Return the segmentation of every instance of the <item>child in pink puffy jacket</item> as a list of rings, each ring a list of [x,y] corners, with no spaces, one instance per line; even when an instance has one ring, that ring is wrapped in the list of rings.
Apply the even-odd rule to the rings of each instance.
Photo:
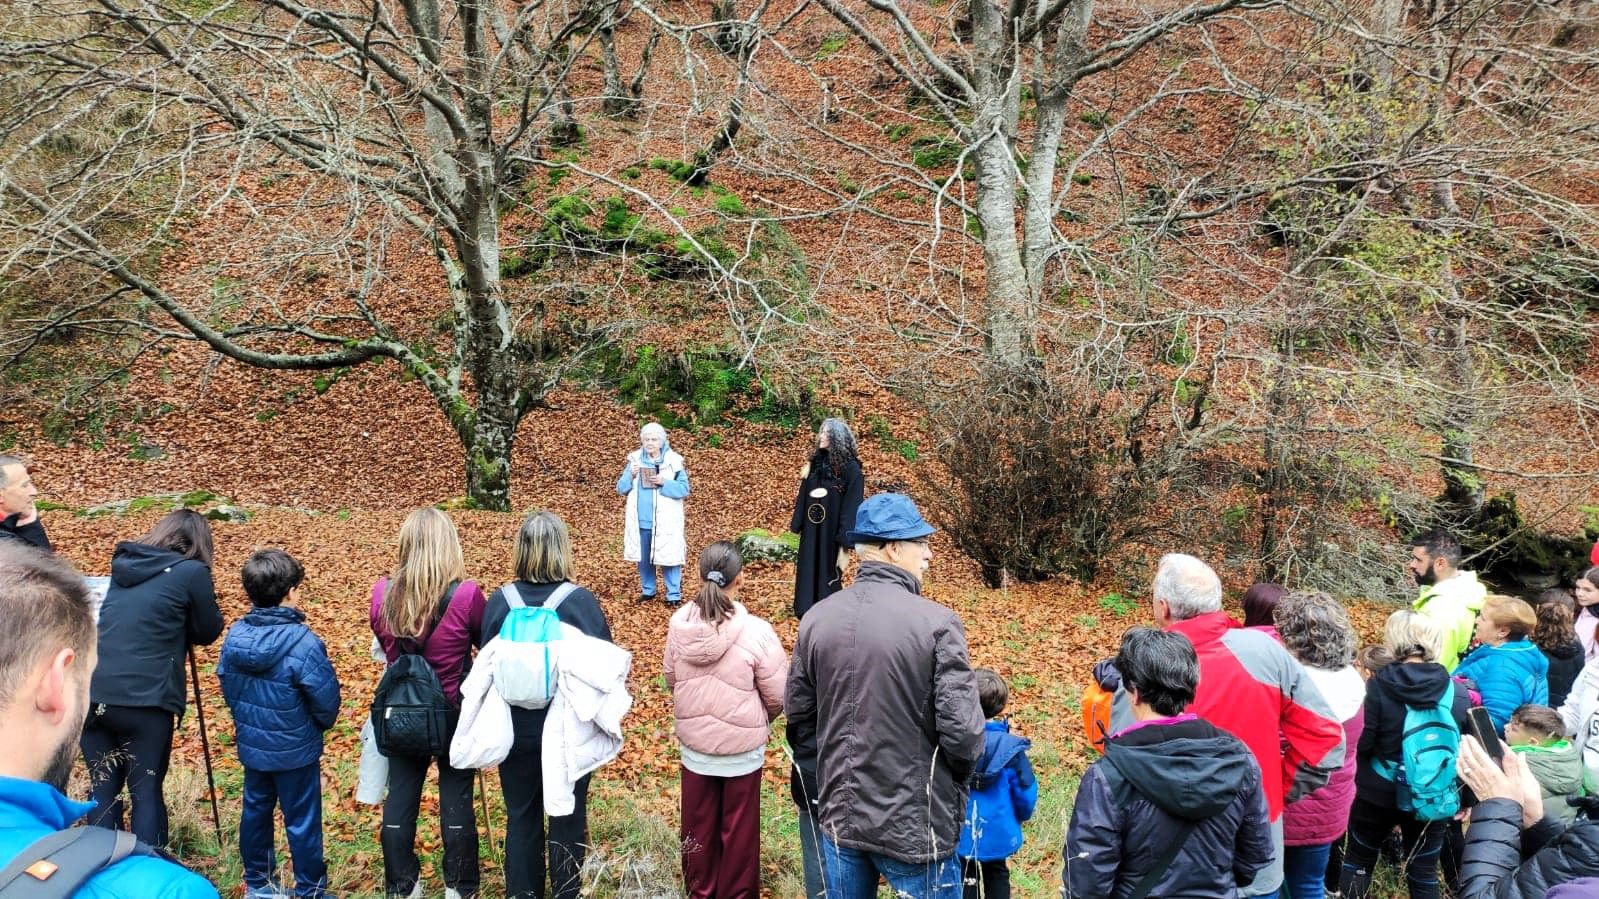
[[[687,603],[671,617],[663,665],[666,683],[673,692],[676,733],[682,753],[681,815],[682,861],[687,893],[692,899],[757,899],[759,892],[759,790],[770,721],[782,710],[789,659],[771,626],[736,601],[742,583],[743,560],[734,545],[722,540],[706,548],[698,561],[702,584],[693,602]]]

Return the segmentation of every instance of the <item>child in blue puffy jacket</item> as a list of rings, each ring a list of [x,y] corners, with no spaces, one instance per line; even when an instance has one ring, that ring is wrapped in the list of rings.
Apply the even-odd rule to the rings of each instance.
[[[235,740],[244,770],[243,805],[239,826],[239,847],[247,899],[279,899],[287,896],[324,897],[328,883],[323,846],[320,762],[324,732],[334,724],[340,707],[340,687],[322,642],[305,623],[304,613],[282,604],[295,599],[305,571],[286,551],[271,549],[255,552],[242,568],[242,582],[254,608],[228,631],[216,670],[235,723]],[[275,883],[274,807],[281,805],[296,881],[291,893]]]
[[[1037,801],[1037,781],[1026,753],[1031,741],[1010,733],[1008,722],[999,718],[1008,703],[1008,687],[992,669],[974,669],[982,711],[987,719],[984,753],[971,780],[968,808],[957,850],[962,865],[963,899],[1009,899],[1010,889],[1007,859],[1022,847],[1021,823],[1031,817]]]

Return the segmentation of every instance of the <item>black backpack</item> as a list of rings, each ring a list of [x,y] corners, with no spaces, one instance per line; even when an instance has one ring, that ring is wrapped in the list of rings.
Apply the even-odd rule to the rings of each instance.
[[[452,582],[447,589],[425,635],[420,642],[408,637],[396,640],[403,655],[388,667],[376,689],[371,708],[371,719],[378,751],[386,757],[439,757],[448,755],[450,741],[459,718],[459,711],[447,698],[437,674],[422,654],[427,641],[442,619],[458,583]]]
[[[0,872],[0,899],[66,899],[75,895],[79,888],[97,873],[130,857],[142,855],[171,860],[167,856],[138,841],[129,833],[100,827],[84,826],[49,833],[26,847]]]

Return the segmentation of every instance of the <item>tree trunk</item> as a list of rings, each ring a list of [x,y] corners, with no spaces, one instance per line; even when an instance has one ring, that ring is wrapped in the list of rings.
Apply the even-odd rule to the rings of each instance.
[[[497,408],[502,405],[480,392],[479,405],[471,433],[471,441],[466,448],[466,494],[473,507],[505,512],[511,511],[510,496],[511,455],[520,418],[515,409]]]
[[[1442,349],[1446,356],[1444,365],[1447,389],[1446,405],[1442,417],[1442,447],[1440,467],[1444,485],[1443,500],[1452,516],[1459,521],[1470,521],[1480,513],[1486,491],[1474,464],[1474,428],[1477,417],[1474,368],[1471,356],[1471,346],[1465,319],[1461,317],[1450,323],[1447,343]]]

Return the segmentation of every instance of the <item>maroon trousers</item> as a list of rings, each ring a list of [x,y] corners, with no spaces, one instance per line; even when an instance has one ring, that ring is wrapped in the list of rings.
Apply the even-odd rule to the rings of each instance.
[[[759,899],[759,832],[760,770],[732,778],[700,775],[683,768],[681,785],[682,865],[689,899]]]

